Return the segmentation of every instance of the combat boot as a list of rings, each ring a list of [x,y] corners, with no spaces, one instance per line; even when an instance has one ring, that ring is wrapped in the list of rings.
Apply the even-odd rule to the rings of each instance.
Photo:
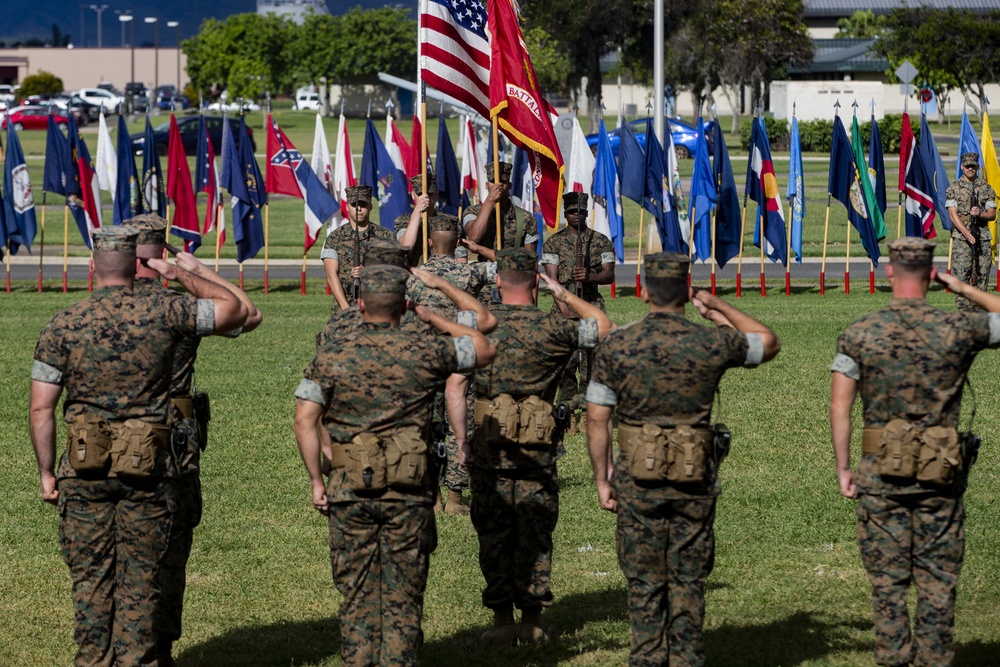
[[[539,644],[547,642],[549,638],[540,625],[541,608],[532,610],[522,610],[518,639],[522,644]]]
[[[494,610],[494,626],[482,634],[480,638],[480,643],[494,646],[515,644],[519,636],[519,628],[514,624],[513,609],[507,609],[505,610]]]
[[[464,503],[462,499],[462,491],[449,489],[447,495],[447,499],[445,503],[444,513],[451,515],[470,515],[470,507]]]

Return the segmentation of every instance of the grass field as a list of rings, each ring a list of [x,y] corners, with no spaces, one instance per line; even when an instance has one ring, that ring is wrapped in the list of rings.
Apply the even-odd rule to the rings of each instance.
[[[869,590],[854,537],[854,502],[839,497],[827,422],[829,367],[838,333],[853,319],[888,302],[884,288],[875,295],[801,292],[790,298],[746,296],[737,303],[772,327],[783,342],[778,359],[756,370],[735,370],[722,384],[722,417],[734,431],[733,453],[722,469],[724,492],[718,508],[716,569],[709,580],[706,619],[707,658],[712,665],[869,665],[872,636]],[[331,582],[325,520],[311,508],[308,481],[293,440],[294,389],[312,355],[314,336],[328,315],[328,297],[261,293],[259,283],[250,286],[265,319],[259,331],[238,340],[205,340],[198,364],[197,384],[213,394],[213,420],[209,447],[203,459],[205,513],[190,562],[184,636],[175,651],[179,665],[339,665],[338,596]],[[554,641],[540,648],[482,648],[476,640],[492,619],[478,601],[483,581],[478,569],[476,536],[467,517],[441,516],[438,525],[440,544],[432,559],[424,620],[424,665],[604,665],[625,663],[628,643],[625,585],[614,554],[614,517],[597,507],[583,436],[571,436],[560,465],[561,515],[555,534],[553,585],[556,602],[542,619]],[[55,312],[87,294],[83,292],[34,294],[34,285],[20,284],[11,295],[0,295],[0,368],[0,484],[5,489],[0,528],[2,622],[0,626],[0,665],[68,665],[73,655],[70,581],[58,550],[56,509],[39,501],[37,475],[27,428],[27,397],[33,348],[40,330]],[[1000,368],[1000,354],[984,352],[970,375],[979,399],[977,428],[985,442],[967,497],[967,553],[959,591],[957,618],[958,665],[996,665],[1000,654],[1000,578],[1000,529],[994,500],[1000,492],[999,399],[992,391]],[[640,318],[645,308],[632,296],[606,301],[618,324]],[[935,290],[931,301],[950,310],[951,296]],[[860,410],[856,408],[855,455],[860,445]]]

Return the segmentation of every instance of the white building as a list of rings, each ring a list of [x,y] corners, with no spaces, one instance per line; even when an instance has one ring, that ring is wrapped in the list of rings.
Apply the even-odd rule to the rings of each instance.
[[[297,24],[301,25],[307,15],[311,13],[323,15],[329,13],[325,0],[257,0],[257,13],[261,15],[272,14],[288,18]]]

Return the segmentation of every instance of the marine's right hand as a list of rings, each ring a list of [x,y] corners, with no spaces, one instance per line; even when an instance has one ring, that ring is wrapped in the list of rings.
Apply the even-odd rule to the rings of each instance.
[[[596,482],[599,498],[599,503],[602,509],[612,512],[616,512],[617,506],[616,493],[608,480],[600,480]]]
[[[847,470],[839,470],[838,472],[840,491],[841,495],[848,498],[857,498],[857,489],[853,479],[853,472],[849,469]]]
[[[321,481],[316,481],[312,483],[312,502],[315,509],[325,516],[329,516],[329,510],[325,487]]]
[[[156,271],[164,278],[168,280],[176,280],[179,273],[182,270],[175,265],[161,259],[152,258],[146,261],[149,268]]]
[[[41,484],[41,501],[55,505],[58,501],[58,491],[55,477],[49,473],[41,476],[40,482]]]

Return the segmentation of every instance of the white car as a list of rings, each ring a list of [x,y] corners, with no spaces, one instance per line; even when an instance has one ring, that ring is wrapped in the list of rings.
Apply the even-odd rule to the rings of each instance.
[[[236,100],[230,103],[220,102],[214,102],[208,105],[208,110],[213,111],[221,111],[238,112],[240,109],[240,105]],[[261,107],[253,101],[248,100],[244,100],[243,105],[243,111],[260,111]]]
[[[321,101],[318,92],[312,86],[298,89],[295,97],[294,108],[298,110],[309,110],[318,112],[321,108]]]
[[[16,91],[20,87],[16,85],[0,84],[0,104],[4,104],[8,106],[16,101]]]
[[[103,107],[106,111],[117,111],[118,107],[124,103],[124,98],[101,88],[85,88],[73,93],[89,103]]]

